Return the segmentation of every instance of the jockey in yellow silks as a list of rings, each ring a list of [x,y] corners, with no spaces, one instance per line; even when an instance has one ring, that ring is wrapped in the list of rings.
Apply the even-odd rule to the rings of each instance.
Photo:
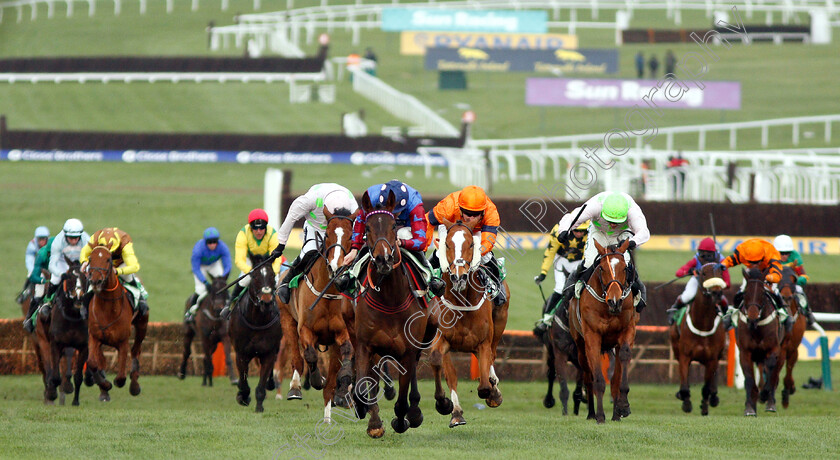
[[[148,293],[136,274],[140,270],[140,265],[135,253],[132,238],[125,232],[115,227],[101,229],[93,234],[87,244],[81,249],[79,260],[82,264],[83,271],[86,271],[88,260],[93,249],[100,246],[104,247],[109,250],[116,273],[123,284],[133,295],[135,302],[134,309],[139,311],[141,316],[148,314],[149,308],[147,303]],[[89,306],[89,302],[93,295],[93,291],[89,291],[84,298],[85,309]]]

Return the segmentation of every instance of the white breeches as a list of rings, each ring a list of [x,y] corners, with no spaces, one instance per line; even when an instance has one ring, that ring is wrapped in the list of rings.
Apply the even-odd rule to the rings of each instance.
[[[205,279],[209,279],[210,276],[221,277],[224,273],[224,267],[221,259],[220,259],[213,263],[208,265],[200,265],[200,272],[204,275]],[[204,283],[200,281],[198,277],[194,275],[195,289],[195,293],[202,297],[207,293],[206,287]]]
[[[582,260],[570,261],[564,257],[555,254],[554,265],[553,263],[555,285],[554,292],[560,293],[562,294],[566,279],[567,274],[571,274],[582,262]]]

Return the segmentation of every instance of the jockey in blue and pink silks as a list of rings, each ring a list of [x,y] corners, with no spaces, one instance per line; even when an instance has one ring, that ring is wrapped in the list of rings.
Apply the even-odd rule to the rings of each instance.
[[[396,219],[397,231],[397,245],[404,251],[408,252],[410,256],[406,260],[414,260],[418,263],[416,268],[424,275],[424,280],[434,295],[442,295],[445,286],[442,280],[432,276],[431,268],[423,252],[428,247],[427,232],[428,222],[420,193],[411,187],[395,179],[385,183],[372,186],[367,190],[372,206],[382,205],[388,200],[389,192],[393,192],[396,199],[396,204],[392,213]],[[345,265],[353,263],[352,268],[336,280],[337,287],[345,293],[351,286],[351,279],[357,279],[360,271],[370,257],[369,251],[363,251],[359,254],[364,245],[366,214],[363,209],[354,222],[351,249],[343,261]]]

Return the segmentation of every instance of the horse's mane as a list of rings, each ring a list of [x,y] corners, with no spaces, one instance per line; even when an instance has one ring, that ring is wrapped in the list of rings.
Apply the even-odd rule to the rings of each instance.
[[[352,215],[352,214],[349,209],[342,207],[340,208],[336,208],[332,214],[336,216],[343,216],[348,217]]]
[[[788,266],[783,266],[781,274],[781,280],[779,284],[791,284],[795,282],[797,276],[795,272],[792,267]]]

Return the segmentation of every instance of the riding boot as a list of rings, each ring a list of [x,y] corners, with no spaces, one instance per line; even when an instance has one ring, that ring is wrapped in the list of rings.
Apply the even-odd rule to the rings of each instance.
[[[495,257],[492,257],[485,266],[489,272],[487,287],[493,296],[493,302],[495,306],[500,306],[507,302],[506,293],[501,278],[499,265]]]
[[[232,307],[231,305],[233,301],[238,301],[238,299],[245,287],[236,284],[231,295],[226,301],[224,308],[220,312],[220,317],[225,320],[229,319],[231,313]]]
[[[418,252],[418,258],[422,260],[430,273],[430,276],[428,284],[428,288],[435,297],[442,297],[445,291],[445,282],[439,277],[435,275],[435,269],[439,269],[440,265],[435,253],[434,252],[432,258],[437,264],[436,268],[432,260],[426,259],[424,254]]]
[[[535,325],[533,332],[539,337],[547,331],[550,326],[555,311],[558,306],[562,296],[561,294],[555,291],[551,295],[543,307],[543,317]]]
[[[190,305],[185,314],[184,319],[185,323],[191,324],[195,322],[195,312],[197,309],[197,301],[198,297],[199,297],[197,293],[193,293],[188,299],[187,304]]]
[[[564,324],[568,325],[568,313],[569,303],[575,291],[575,286],[579,280],[583,280],[585,271],[584,264],[580,263],[574,271],[570,273],[564,285],[560,304],[558,308],[560,308],[560,319],[566,322]]]
[[[640,279],[638,273],[634,267],[634,279],[631,290],[638,296],[638,302],[635,306],[636,312],[639,313],[645,308],[647,299],[646,292],[646,288],[644,284]]]
[[[678,296],[674,304],[668,309],[665,311],[668,315],[668,325],[674,325],[676,316],[680,309],[685,308],[688,304],[682,302],[681,298]]]
[[[40,306],[43,299],[42,297],[33,297],[30,303],[29,309],[25,318],[23,322],[23,329],[32,334],[35,330],[35,323],[32,318],[34,314]]]
[[[141,317],[146,315],[149,313],[149,309],[146,298],[142,298],[138,301],[137,306],[137,310],[139,314]]]
[[[27,290],[31,284],[28,278],[27,278],[24,285],[22,289],[16,298],[16,302],[19,304],[23,303],[24,300],[26,296]]]
[[[288,304],[290,297],[290,290],[289,283],[293,281],[295,277],[307,271],[314,261],[318,254],[317,250],[312,250],[301,256],[300,255],[293,261],[283,282],[277,289],[276,294],[282,302]]]
[[[54,297],[59,285],[55,285],[49,282],[47,290],[47,293],[44,298],[47,302],[44,302],[40,311],[40,315],[45,318],[49,317],[52,301]]]
[[[812,326],[816,321],[813,313],[811,310],[808,302],[804,292],[797,292],[795,295],[798,297],[799,307],[802,313],[806,318],[808,326]]]

